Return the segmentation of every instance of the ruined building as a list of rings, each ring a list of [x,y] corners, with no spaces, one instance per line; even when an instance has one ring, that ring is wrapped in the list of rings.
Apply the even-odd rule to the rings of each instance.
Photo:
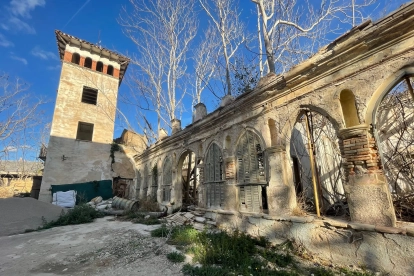
[[[281,75],[268,75],[262,79],[254,90],[244,94],[208,114],[203,103],[196,106],[192,124],[181,130],[179,120],[174,121],[172,135],[164,138],[134,156],[134,189],[129,196],[138,199],[151,198],[171,211],[187,205],[196,205],[200,212],[223,228],[240,229],[254,235],[263,235],[270,239],[289,238],[304,246],[309,252],[334,263],[360,265],[397,275],[414,275],[414,224],[406,221],[408,209],[401,208],[401,203],[412,197],[414,186],[413,140],[414,3],[410,3],[377,22],[369,21],[354,28],[325,47],[308,60]],[[73,172],[85,179],[112,177],[106,174],[110,139],[97,141],[93,156],[87,149],[95,144],[75,140],[79,122],[94,124],[94,130],[114,128],[111,120],[98,128],[95,105],[87,104],[90,115],[68,122],[68,114],[75,118],[80,107],[83,85],[96,89],[95,81],[90,82],[83,72],[105,78],[117,87],[119,79],[73,65],[69,56],[73,48],[82,49],[81,59],[89,55],[76,39],[67,36],[61,46],[61,57],[65,56],[49,147],[56,152],[46,163],[43,192],[46,197],[47,185],[61,181],[66,177],[76,180]],[[86,163],[90,160],[90,166],[69,171],[65,164],[76,156]],[[76,96],[64,96],[70,101],[66,104],[60,98],[74,83],[73,76],[80,80]],[[120,64],[120,77],[124,71],[121,56],[112,55],[114,69]],[[303,209],[307,210],[311,215],[303,215]]]
[[[132,180],[135,176],[132,164],[126,156],[118,158],[118,162],[123,164],[121,171],[114,171],[112,161],[110,157],[110,151],[114,133],[114,125],[118,91],[129,62],[127,58],[111,51],[56,30],[56,36],[59,53],[62,63],[62,67],[51,130],[39,200],[51,202],[51,194],[50,189],[51,185],[78,183],[103,180],[110,180],[114,177],[120,177]]]

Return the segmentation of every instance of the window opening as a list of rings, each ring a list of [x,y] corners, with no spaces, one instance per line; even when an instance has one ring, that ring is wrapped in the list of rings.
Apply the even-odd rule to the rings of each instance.
[[[337,133],[333,125],[325,115],[312,111],[306,111],[299,116],[292,131],[290,141],[290,154],[293,160],[296,196],[300,205],[304,206],[305,211],[317,213],[315,202],[313,183],[313,177],[315,178],[316,190],[319,206],[320,213],[327,215],[336,216],[349,215],[346,198],[343,186],[343,182],[342,157],[339,146]],[[310,153],[312,155],[314,174],[312,174],[312,166]]]
[[[96,105],[97,103],[97,99],[98,91],[99,90],[84,86],[83,88],[82,97],[81,101],[84,103]]]
[[[141,188],[142,181],[141,177],[141,173],[139,170],[137,173],[137,180],[136,195],[135,194],[136,199],[139,199]]]
[[[98,63],[97,61],[96,70],[96,71],[101,72],[103,72],[103,64],[100,60]]]
[[[90,123],[78,122],[78,126],[76,138],[77,140],[92,141],[94,125]]]
[[[73,53],[71,62],[75,64],[79,65],[80,61],[80,55],[77,53]]]
[[[240,193],[240,207],[242,211],[255,212],[262,212],[267,206],[267,200],[262,199],[262,195],[266,195],[266,192],[262,192],[262,189],[267,185],[265,173],[264,155],[259,136],[248,129],[241,137],[237,145],[236,155],[237,161],[237,184],[239,185]]]
[[[395,211],[397,219],[410,222],[414,222],[414,134],[414,95],[413,91],[414,83],[414,76],[405,76],[391,89],[381,101],[376,111],[375,118],[375,125],[379,140],[378,143],[380,150],[386,178],[389,185]]]
[[[167,202],[168,202],[171,200],[171,196],[172,176],[172,165],[171,161],[169,157],[167,157],[164,163],[163,170],[163,176],[162,197],[162,201]]]
[[[213,143],[210,147],[207,153],[205,160],[204,167],[205,177],[206,201],[208,207],[223,207],[225,195],[224,196],[225,190],[223,178],[223,161],[221,151],[217,144]]]
[[[142,190],[143,198],[146,199],[147,195],[148,188],[148,184],[150,180],[149,170],[148,169],[147,165],[145,165],[144,172],[144,177],[142,186]]]
[[[114,69],[112,65],[109,65],[107,68],[107,74],[113,76],[113,73]]]
[[[157,201],[157,197],[158,183],[158,168],[156,164],[153,168],[152,173],[152,178],[151,195],[151,199],[155,201]]]
[[[88,57],[85,59],[84,66],[85,67],[91,69],[92,67],[92,59]]]

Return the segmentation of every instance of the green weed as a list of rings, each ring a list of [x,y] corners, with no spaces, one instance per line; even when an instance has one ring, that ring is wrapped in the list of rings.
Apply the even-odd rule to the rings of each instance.
[[[104,214],[96,210],[90,206],[85,204],[75,206],[73,209],[66,211],[62,210],[62,212],[57,220],[53,220],[48,222],[43,216],[42,218],[43,222],[43,226],[39,227],[38,230],[48,229],[53,227],[69,225],[76,224],[80,224],[92,222],[97,218],[103,217]]]
[[[177,263],[184,262],[185,258],[185,255],[179,252],[172,252],[168,254],[167,255],[167,259],[171,261],[172,262]]]

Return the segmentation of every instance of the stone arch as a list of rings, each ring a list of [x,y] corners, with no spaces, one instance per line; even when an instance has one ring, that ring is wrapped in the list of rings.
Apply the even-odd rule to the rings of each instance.
[[[267,211],[268,207],[267,200],[267,192],[266,188],[268,184],[267,179],[265,155],[264,151],[266,147],[263,137],[253,128],[246,128],[240,135],[237,141],[235,149],[236,165],[236,182],[239,189],[239,205],[240,211],[253,212],[260,212]]]
[[[197,159],[196,153],[193,149],[187,148],[180,153],[177,163],[177,172],[175,178],[175,184],[173,188],[174,193],[174,197],[177,202],[177,206],[194,204],[195,205],[199,204],[198,203],[197,185],[198,186],[196,174],[197,175],[196,161]],[[190,177],[193,175],[193,178]],[[186,168],[183,167],[186,166]]]
[[[351,90],[345,89],[340,92],[340,96],[339,98],[341,106],[343,116],[346,128],[347,128],[361,124],[358,117],[355,96]]]
[[[412,206],[414,199],[412,193],[414,190],[414,157],[413,159],[414,139],[411,133],[414,133],[414,95],[413,91],[414,83],[414,71],[412,66],[398,71],[397,73],[390,75],[394,79],[387,78],[380,88],[385,90],[377,90],[370,101],[372,113],[368,117],[373,118],[371,122],[373,126],[372,131],[375,138],[374,149],[376,144],[379,153],[381,162],[378,162],[375,167],[370,164],[369,169],[378,171],[381,175],[384,172],[386,183],[386,187],[390,192],[396,215],[399,220],[414,222],[414,217],[407,206]]]
[[[342,156],[339,145],[338,130],[338,124],[329,116],[320,113],[314,109],[303,108],[298,111],[295,121],[288,125],[290,130],[289,143],[286,142],[286,151],[289,155],[291,159],[291,177],[289,181],[294,185],[297,198],[300,203],[305,203],[305,210],[312,212],[318,212],[314,202],[316,193],[318,196],[319,206],[322,213],[333,215],[343,215],[345,211],[345,201],[346,199],[343,185],[342,166]],[[340,207],[331,212],[332,207],[337,205]],[[313,166],[311,160],[311,153],[313,157]],[[313,149],[312,154],[309,147]]]
[[[164,160],[162,167],[162,183],[161,190],[162,188],[161,195],[161,202],[169,202],[171,201],[171,197],[172,177],[172,163],[171,156],[167,155]]]
[[[141,192],[142,196],[140,196],[141,198],[146,199],[148,192],[148,188],[150,180],[150,174],[148,166],[148,164],[145,164],[144,168],[142,184],[141,187],[142,187]]]
[[[136,172],[136,191],[135,195],[136,199],[139,199],[140,197],[141,187],[143,180],[142,182],[142,178],[141,171],[137,169]]]
[[[300,105],[297,111],[293,113],[293,115],[288,118],[282,129],[278,138],[278,142],[277,143],[283,147],[286,147],[287,151],[288,152],[289,141],[291,132],[292,131],[295,124],[300,116],[304,114],[305,112],[310,111],[316,112],[326,117],[332,124],[337,134],[339,133],[340,127],[340,123],[328,112],[322,108],[312,105]]]
[[[414,64],[412,64],[402,68],[396,72],[387,77],[382,83],[376,90],[373,94],[368,102],[366,111],[365,116],[365,122],[368,126],[373,123],[376,111],[376,110],[384,97],[395,85],[397,85],[404,76],[409,76],[414,75]]]

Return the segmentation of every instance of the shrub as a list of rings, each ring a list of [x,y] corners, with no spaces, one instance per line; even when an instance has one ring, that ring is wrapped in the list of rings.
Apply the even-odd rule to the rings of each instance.
[[[168,254],[167,255],[167,259],[171,261],[172,262],[177,263],[184,262],[185,258],[185,255],[181,253],[177,252],[172,252]]]
[[[88,223],[94,221],[94,219],[99,218],[104,216],[103,213],[96,210],[90,206],[86,204],[76,206],[72,209],[66,212],[63,210],[58,219],[47,222],[43,216],[42,218],[43,222],[43,226],[37,230],[48,229],[53,227],[62,226],[75,224],[79,224]]]

